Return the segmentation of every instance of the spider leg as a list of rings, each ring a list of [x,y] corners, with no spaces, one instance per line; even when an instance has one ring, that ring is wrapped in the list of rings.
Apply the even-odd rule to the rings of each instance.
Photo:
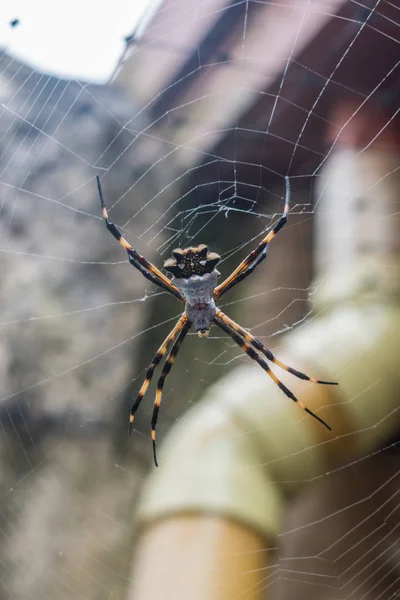
[[[141,387],[137,397],[131,408],[129,422],[129,435],[132,434],[133,423],[135,414],[142,400],[146,393],[151,381],[155,369],[165,354],[169,346],[176,336],[189,321],[184,313],[180,318],[177,323],[158,349],[147,371],[145,379]]]
[[[98,191],[100,199],[103,217],[107,228],[123,247],[127,251],[129,262],[142,273],[142,275],[152,282],[173,294],[175,296],[183,302],[183,298],[179,291],[161,271],[137,252],[119,231],[116,227],[109,219],[105,204],[100,181],[100,177],[96,176]]]
[[[288,217],[290,194],[290,187],[289,178],[285,176],[286,190],[285,204],[283,213],[279,220],[273,228],[258,245],[238,266],[222,283],[215,288],[214,297],[218,299],[231,288],[252,273],[256,266],[262,262],[266,257],[269,244],[286,223]]]
[[[249,275],[253,272],[257,265],[261,263],[267,256],[269,246],[268,245],[263,253],[259,255],[257,259],[246,269],[236,276],[226,288],[220,293],[218,297],[220,298],[222,294],[226,293],[230,289],[245,279]]]
[[[262,352],[267,358],[269,360],[281,368],[287,371],[300,379],[320,384],[329,385],[338,385],[337,382],[324,381],[313,378],[287,365],[275,357],[271,351],[249,332],[227,316],[221,311],[217,309],[216,315],[227,325],[229,326],[237,332],[248,342],[253,345],[253,347]]]
[[[156,452],[156,441],[155,430],[157,422],[159,410],[161,402],[165,379],[170,371],[183,341],[191,326],[191,322],[187,320],[183,323],[182,328],[172,347],[165,363],[160,377],[157,384],[156,398],[155,399],[153,412],[151,422],[151,434],[153,446],[153,453],[155,465],[158,467]]]
[[[264,359],[260,357],[256,351],[244,340],[240,336],[238,333],[219,316],[214,317],[214,323],[218,326],[234,340],[250,358],[258,363],[261,367],[271,378],[278,387],[282,390],[285,395],[293,401],[301,408],[317,420],[329,430],[332,428],[328,424],[309,409],[299,400],[294,395],[277,377],[270,368]]]

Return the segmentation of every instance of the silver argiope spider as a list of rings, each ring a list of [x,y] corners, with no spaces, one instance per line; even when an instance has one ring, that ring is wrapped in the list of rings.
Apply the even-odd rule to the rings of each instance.
[[[172,346],[163,368],[158,382],[151,423],[151,433],[155,466],[157,466],[155,430],[162,396],[164,383],[184,339],[192,324],[200,337],[208,336],[211,325],[215,324],[232,338],[252,360],[256,361],[288,398],[330,430],[329,425],[304,405],[277,377],[266,362],[255,349],[264,355],[268,360],[302,380],[328,385],[337,385],[336,382],[323,381],[310,377],[278,360],[259,340],[216,307],[215,301],[220,299],[227,291],[245,279],[266,258],[269,244],[287,221],[289,208],[290,186],[286,176],[286,194],[284,211],[277,223],[255,248],[221,284],[217,285],[219,273],[216,268],[221,256],[213,252],[209,252],[206,245],[172,250],[173,257],[164,262],[164,269],[173,275],[170,280],[156,267],[142,256],[132,247],[108,218],[99,177],[97,176],[97,186],[106,227],[127,252],[129,262],[149,280],[177,297],[181,302],[185,302],[185,309],[177,323],[157,351],[147,371],[146,376],[130,412],[129,425],[129,433],[131,435],[135,414],[149,386],[155,369],[172,343]]]

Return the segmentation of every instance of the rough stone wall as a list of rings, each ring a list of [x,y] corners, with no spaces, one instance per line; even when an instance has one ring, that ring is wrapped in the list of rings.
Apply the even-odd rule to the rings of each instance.
[[[110,206],[127,191],[146,167],[135,154],[134,134],[121,128],[137,113],[134,104],[115,88],[62,80],[36,72],[3,53],[0,62],[0,98],[5,108],[0,109],[0,259],[1,263],[0,412],[0,532],[0,595],[1,599],[64,598],[122,598],[130,559],[132,508],[146,462],[142,450],[149,440],[142,436],[134,436],[122,457],[116,455],[115,440],[122,428],[127,432],[127,417],[123,394],[125,383],[131,379],[141,333],[145,328],[148,302],[139,301],[156,290],[143,278],[135,275],[122,250],[104,228],[94,178],[98,167],[107,168],[118,158],[104,180],[104,190]],[[135,187],[135,193],[127,196],[113,213],[118,224],[131,217],[142,198],[152,197],[158,189],[154,174]],[[134,233],[146,229],[155,217],[151,210],[142,212],[131,229]],[[142,243],[139,249],[153,260],[155,248]],[[139,129],[146,127],[142,116]]]

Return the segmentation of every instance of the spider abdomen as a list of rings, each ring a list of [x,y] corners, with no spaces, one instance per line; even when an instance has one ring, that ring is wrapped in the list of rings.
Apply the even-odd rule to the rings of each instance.
[[[212,303],[214,296],[214,290],[216,286],[219,273],[215,269],[211,272],[200,276],[198,275],[193,275],[188,278],[173,278],[172,282],[178,289],[189,305],[192,306]]]
[[[185,311],[188,318],[196,330],[201,334],[207,334],[213,320],[216,314],[216,308],[214,298],[214,290],[216,286],[219,273],[214,269],[212,272],[201,275],[193,275],[188,278],[175,278],[172,280],[186,301]]]

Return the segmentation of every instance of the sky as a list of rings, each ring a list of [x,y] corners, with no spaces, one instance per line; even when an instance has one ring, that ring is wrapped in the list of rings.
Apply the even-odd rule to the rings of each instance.
[[[56,0],[0,0],[0,47],[21,60],[42,71],[48,72],[62,77],[104,82],[110,77],[125,47],[124,36],[131,34],[142,15],[149,14],[152,7],[160,4],[159,0],[70,0],[63,2]],[[20,24],[11,28],[10,22],[17,18]]]

